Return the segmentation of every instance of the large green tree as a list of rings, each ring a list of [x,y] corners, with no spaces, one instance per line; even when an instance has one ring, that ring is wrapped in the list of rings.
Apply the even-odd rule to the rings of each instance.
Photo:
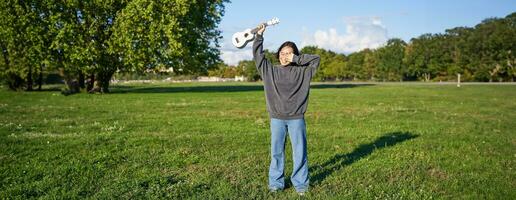
[[[42,13],[40,1],[14,1],[4,1],[0,2],[0,38],[0,48],[3,58],[0,62],[0,76],[4,82],[8,85],[10,89],[15,90],[25,89],[29,90],[33,89],[33,81],[36,74],[41,74],[43,65],[48,59],[48,25],[44,20],[47,16]],[[38,78],[39,85],[41,86],[41,75]]]
[[[300,53],[307,54],[315,54],[320,56],[320,63],[316,75],[314,76],[314,80],[320,81],[342,79],[346,77],[345,66],[347,57],[343,54],[339,54],[335,52],[314,46],[306,46],[302,48]]]
[[[435,52],[439,51],[438,45],[436,45],[436,35],[432,34],[424,34],[416,38],[413,38],[407,48],[404,58],[404,62],[407,67],[407,69],[409,76],[414,76],[421,80],[428,81],[435,77],[438,71],[439,65],[436,59],[439,59]]]
[[[165,0],[161,1],[137,0],[82,1],[78,0],[60,1],[56,0],[28,1],[19,1],[9,0],[0,2],[0,15],[3,19],[0,23],[0,46],[2,50],[1,75],[11,88],[16,89],[27,82],[32,83],[32,75],[45,66],[48,71],[57,70],[65,80],[67,93],[78,92],[80,87],[84,87],[85,79],[89,79],[88,91],[108,92],[110,79],[116,71],[157,71],[173,67],[178,74],[206,74],[208,70],[220,63],[218,46],[221,32],[216,28],[224,13],[224,4],[228,0]]]
[[[377,66],[379,74],[379,78],[383,80],[396,81],[396,80],[401,81],[403,80],[405,69],[403,62],[405,51],[406,43],[402,40],[397,38],[393,38],[388,40],[386,45],[376,50],[375,53],[378,59]]]
[[[198,1],[184,0],[167,0],[158,2],[151,0],[133,0],[119,14],[115,23],[114,38],[110,43],[110,52],[119,53],[123,63],[132,69],[141,70],[161,70],[172,67],[175,72],[181,74],[206,74],[209,69],[215,67],[220,62],[218,44],[220,38],[220,31],[216,29],[224,12],[224,0],[202,0]]]
[[[257,81],[261,79],[261,78],[255,66],[255,65],[254,61],[248,60],[243,60],[245,61],[241,61],[238,63],[238,67],[241,67],[243,70],[243,76],[245,76],[248,81]]]

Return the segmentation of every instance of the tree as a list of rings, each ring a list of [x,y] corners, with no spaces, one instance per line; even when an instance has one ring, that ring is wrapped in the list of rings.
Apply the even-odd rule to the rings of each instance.
[[[344,68],[346,64],[346,59],[345,55],[341,54],[334,54],[334,55],[327,64],[327,65],[324,69],[323,73],[325,81],[326,80],[343,80],[346,74],[345,73]]]
[[[255,66],[255,65],[254,61],[249,60],[239,61],[238,66],[241,67],[243,70],[243,76],[245,76],[248,81],[257,81],[261,79],[261,78]]]
[[[479,24],[475,26],[475,30],[472,35],[472,40],[477,41],[476,51],[472,52],[476,57],[480,59],[480,68],[477,74],[488,75],[488,77],[482,78],[491,81],[496,79],[503,80],[513,80],[513,79],[508,72],[513,65],[514,67],[516,44],[516,12],[502,19],[494,18],[486,19]]]
[[[346,71],[348,71],[349,72],[347,78],[353,80],[358,80],[363,79],[367,76],[364,67],[364,62],[366,55],[371,54],[373,52],[369,49],[364,49],[364,50],[350,54],[348,57],[348,61],[346,64]]]
[[[344,71],[345,67],[345,63],[347,58],[344,54],[340,54],[314,46],[305,46],[300,53],[305,54],[315,54],[320,56],[320,63],[316,74],[313,79],[317,81],[342,79],[346,76],[346,72]]]
[[[0,47],[3,59],[0,63],[0,76],[6,82],[10,89],[15,90],[20,90],[24,88],[28,90],[33,90],[34,75],[38,73],[41,74],[42,69],[41,65],[47,58],[47,53],[48,41],[45,37],[47,30],[47,25],[42,18],[46,17],[41,11],[41,2],[37,1],[2,1],[0,4],[0,16],[2,19],[0,22]],[[41,75],[38,81],[41,86]]]
[[[432,55],[433,52],[432,47],[434,39],[434,35],[430,34],[424,34],[416,38],[411,39],[410,43],[407,47],[404,59],[404,62],[407,66],[409,76],[414,76],[425,81],[430,81],[434,76],[436,72],[434,66],[435,68],[435,63],[431,64],[431,60],[434,55]]]
[[[397,38],[393,38],[388,40],[386,45],[380,48],[375,51],[378,61],[377,66],[381,80],[387,80],[391,81],[396,80],[402,81],[404,76],[405,68],[402,61],[404,56],[405,52],[406,43],[402,40]]]
[[[115,23],[114,38],[110,42],[110,52],[119,53],[123,63],[137,70],[160,70],[166,68],[173,67],[175,73],[184,74],[205,74],[209,69],[214,67],[221,62],[219,57],[218,42],[220,38],[220,31],[216,29],[224,12],[223,4],[226,0],[197,1],[181,0],[169,0],[158,3],[151,0],[133,0],[119,14]]]
[[[450,54],[452,61],[447,70],[448,74],[455,76],[457,74],[462,74],[461,80],[471,80],[472,74],[470,69],[468,69],[468,55],[472,53],[467,53],[470,51],[468,41],[467,41],[471,34],[473,29],[466,27],[457,27],[455,28],[446,30],[446,34],[448,42],[447,42],[450,48]]]
[[[377,66],[378,66],[378,57],[376,51],[372,51],[370,52],[365,54],[363,63],[362,72],[362,76],[361,74],[362,79],[367,80],[371,80],[375,81],[380,76],[379,73],[380,73]]]
[[[240,67],[230,66],[223,63],[219,63],[215,68],[211,68],[208,72],[209,77],[210,76],[214,76],[224,78],[233,78],[237,75],[239,75],[243,73],[241,69],[238,68]]]
[[[84,87],[85,74],[89,74],[90,79],[88,89],[91,92],[108,92],[108,87],[112,76],[116,70],[122,67],[119,55],[108,51],[109,43],[113,36],[113,25],[116,18],[116,14],[125,7],[124,1],[110,1],[106,2],[98,1],[76,1],[56,2],[47,0],[44,9],[51,13],[49,17],[51,26],[50,30],[52,34],[52,55],[51,64],[59,70],[60,75],[64,78],[66,86],[65,92],[66,94],[78,92],[80,87]]]

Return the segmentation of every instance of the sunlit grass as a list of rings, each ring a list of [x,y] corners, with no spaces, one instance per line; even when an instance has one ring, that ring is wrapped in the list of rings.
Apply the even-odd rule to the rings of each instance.
[[[63,198],[190,198],[197,199],[230,198],[254,199],[259,198],[291,198],[297,197],[291,185],[284,191],[274,195],[267,192],[267,176],[269,157],[269,122],[263,89],[260,83],[184,83],[160,84],[119,84],[112,88],[113,93],[105,95],[82,94],[63,96],[57,91],[33,92],[17,92],[0,91],[0,198],[56,197]],[[470,85],[459,88],[451,85],[377,85],[313,84],[308,110],[305,117],[307,122],[311,186],[308,198],[346,198],[419,199],[423,198],[516,199],[516,174],[515,170],[516,150],[516,85]],[[286,173],[290,175],[292,167],[290,146],[287,146]]]

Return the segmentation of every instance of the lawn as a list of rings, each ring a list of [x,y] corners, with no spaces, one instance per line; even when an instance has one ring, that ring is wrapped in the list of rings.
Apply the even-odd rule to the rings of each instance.
[[[201,199],[279,199],[298,198],[287,177],[287,187],[283,192],[270,194],[267,190],[267,179],[269,159],[269,119],[265,105],[265,97],[261,83],[165,83],[143,84],[114,84],[111,94],[81,94],[65,96],[51,89],[40,92],[9,92],[3,87],[0,91],[0,198],[56,198],[131,199],[154,198]],[[464,85],[458,89],[455,85],[425,84],[347,84],[337,83],[323,84],[313,83],[306,115],[310,177],[310,190],[306,197],[310,199],[499,199],[516,199],[516,85]],[[292,167],[290,143],[287,143],[286,176],[290,176]]]

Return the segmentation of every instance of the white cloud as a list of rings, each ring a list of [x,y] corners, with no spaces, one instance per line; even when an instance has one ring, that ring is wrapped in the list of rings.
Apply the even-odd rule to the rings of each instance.
[[[248,43],[246,47],[242,49],[239,49],[235,47],[230,44],[228,45],[224,42],[222,42],[221,45],[220,50],[221,54],[221,58],[225,64],[232,65],[234,66],[238,64],[239,61],[246,60],[251,60],[252,58],[252,51],[250,47],[251,47],[252,43]]]
[[[251,60],[252,58],[252,51],[247,49],[242,49],[244,50],[221,50],[221,57],[224,62],[225,63],[229,65],[233,65],[233,66],[237,65],[239,61],[246,60]]]
[[[344,17],[345,33],[339,33],[336,28],[330,28],[327,30],[318,30],[314,33],[310,35],[305,35],[303,39],[302,46],[313,45],[341,53],[349,53],[359,51],[366,48],[376,48],[385,44],[388,39],[386,27],[382,23],[380,17],[364,17],[357,16],[353,17]]]

